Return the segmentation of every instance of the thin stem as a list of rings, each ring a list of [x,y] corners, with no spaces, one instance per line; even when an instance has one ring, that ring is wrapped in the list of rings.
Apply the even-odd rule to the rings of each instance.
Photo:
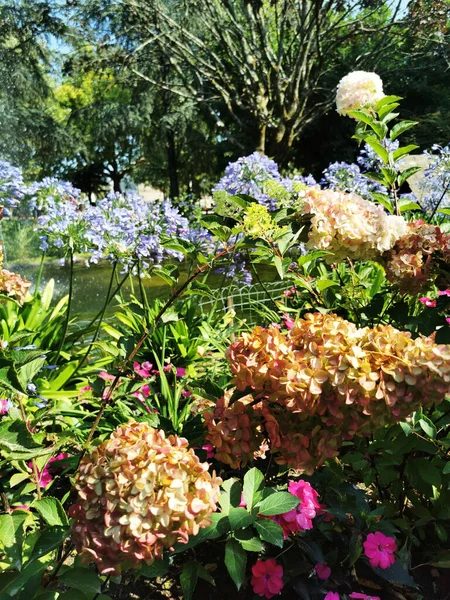
[[[67,558],[74,548],[74,545],[70,542],[66,551],[62,555],[59,560],[54,570],[51,574],[47,581],[44,585],[44,587],[47,587],[55,580],[58,573],[64,562]]]
[[[145,321],[147,328],[149,327],[149,313],[150,309],[147,296],[145,290],[142,279],[142,275],[140,266],[140,262],[137,263],[138,275],[138,280],[142,304],[144,309],[144,313]]]
[[[41,499],[40,481],[39,473],[35,459],[33,458],[31,462],[32,464],[32,469],[34,474],[37,494],[38,499]],[[17,396],[22,418],[26,426],[27,424],[27,418],[25,410],[22,399],[20,395]]]
[[[44,262],[46,254],[44,250],[41,256],[41,259],[39,268],[36,282],[35,286],[35,290],[34,294],[35,296],[39,293],[39,289],[42,276],[43,272]]]
[[[70,267],[69,290],[69,296],[66,317],[63,332],[57,353],[55,360],[54,359],[55,364],[57,363],[63,347],[66,337],[68,329],[70,318],[71,309],[73,296],[73,277],[74,263],[73,252],[71,249],[70,254]]]
[[[89,329],[97,320],[101,316],[103,309],[103,307],[90,322],[86,327],[84,327],[78,335],[70,338],[74,342],[78,341],[81,338],[85,331]],[[115,289],[110,295],[107,300],[107,304],[109,304],[114,296],[118,293],[130,274],[130,272],[127,272],[124,277],[120,282]]]
[[[86,440],[86,447],[89,445],[101,419],[108,403],[117,386],[121,376],[125,373],[127,365],[132,361],[150,334],[150,330],[146,330],[142,335],[129,355],[113,381],[106,395],[103,399],[99,411]],[[233,250],[234,244],[219,253],[212,259],[211,264],[207,264],[197,265],[196,271],[177,289],[167,301],[156,316],[151,329],[155,329],[161,318],[170,307],[181,295],[184,291],[197,277],[203,273],[216,261]]]
[[[113,267],[105,300],[102,310],[100,311],[99,320],[93,337],[81,361],[74,372],[72,377],[79,371],[87,359],[90,352],[93,346],[97,339],[107,306],[109,302],[110,295],[112,287],[117,266],[117,261],[113,262]]]
[[[432,220],[440,205],[442,201],[450,186],[450,179],[449,181],[444,189],[444,190],[438,202],[433,210],[433,211],[430,217],[430,221]]]

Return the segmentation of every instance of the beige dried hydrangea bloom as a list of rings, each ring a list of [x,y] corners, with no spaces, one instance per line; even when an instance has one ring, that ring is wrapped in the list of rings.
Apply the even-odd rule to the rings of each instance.
[[[147,424],[131,421],[127,424],[118,427],[109,438],[82,459],[75,482],[78,498],[68,513],[76,520],[73,529],[73,541],[85,560],[94,561],[102,574],[118,575],[125,568],[138,568],[142,562],[149,564],[162,555],[164,548],[171,548],[175,542],[187,543],[189,536],[196,535],[201,528],[210,524],[209,515],[216,511],[221,479],[208,473],[209,463],[201,463],[186,439],[173,435],[166,437],[163,431],[156,430]]]
[[[381,207],[354,194],[312,187],[307,191],[305,201],[302,210],[303,214],[312,214],[310,230],[308,235],[309,239],[306,245],[307,249],[320,249],[329,251],[333,255],[325,259],[330,263],[349,258],[360,260],[375,260],[384,252],[391,249],[399,238],[406,234],[407,224],[403,217],[387,215]]]
[[[336,102],[337,112],[341,115],[347,115],[349,111],[360,109],[366,107],[374,106],[378,102],[384,97],[382,80],[376,73],[361,71],[354,71],[342,78],[338,84],[336,96]]]

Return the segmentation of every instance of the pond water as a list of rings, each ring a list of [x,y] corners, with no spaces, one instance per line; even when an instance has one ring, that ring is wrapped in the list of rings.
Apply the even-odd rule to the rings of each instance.
[[[74,273],[72,313],[88,318],[92,317],[102,309],[110,280],[112,269],[111,264],[106,261],[99,264],[86,267],[84,260],[77,259],[74,266]],[[55,282],[54,302],[58,300],[69,292],[69,264],[62,265],[56,260],[46,260],[40,285],[41,290],[52,277]],[[149,300],[167,297],[170,291],[170,286],[163,280],[156,276],[144,279],[143,283]],[[30,261],[16,262],[8,264],[6,268],[21,275],[35,284],[39,268],[39,261]],[[122,297],[127,301],[133,294],[140,299],[139,284],[136,277],[128,277],[121,289]],[[214,289],[218,290],[233,283],[230,279],[224,279],[223,275],[212,272],[208,277],[208,284]],[[260,279],[264,282],[273,282],[278,280],[276,272],[273,268],[266,266],[259,266],[258,271]],[[180,285],[188,276],[187,265],[180,264]],[[114,299],[108,307],[107,314],[112,314],[117,303]],[[123,276],[118,275],[120,281]]]

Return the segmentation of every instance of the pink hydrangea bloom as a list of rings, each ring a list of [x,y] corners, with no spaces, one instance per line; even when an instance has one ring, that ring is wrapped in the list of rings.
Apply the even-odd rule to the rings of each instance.
[[[380,567],[381,569],[385,569],[391,566],[395,561],[394,553],[397,549],[397,545],[394,538],[385,535],[381,532],[376,532],[367,536],[366,540],[363,544],[366,557],[369,559],[370,564],[374,567]]]
[[[349,594],[349,598],[351,598],[355,600],[381,600],[380,597],[367,595],[362,593],[352,592],[353,593]]]
[[[184,397],[190,397],[192,394],[192,392],[188,390],[182,390],[181,395]]]
[[[328,563],[317,563],[315,566],[315,570],[317,575],[319,579],[325,580],[329,578],[331,574],[331,570],[327,564]]]
[[[270,559],[266,560],[258,560],[252,568],[252,575],[251,582],[254,592],[258,595],[269,599],[279,594],[283,587],[283,570],[282,566],[276,563],[275,559]]]
[[[143,377],[150,377],[152,373],[153,366],[152,364],[148,362],[144,362],[140,365],[136,360],[133,364],[133,368],[135,372],[139,375]]]
[[[179,377],[185,377],[186,373],[186,369],[182,367],[177,367],[176,370],[176,376]]]
[[[8,413],[8,411],[12,408],[13,404],[12,404],[11,400],[4,398],[0,400],[0,416],[2,416]]]
[[[432,300],[431,298],[427,297],[421,297],[423,298],[419,298],[419,302],[420,302],[426,306],[429,307],[436,307],[436,300]]]
[[[67,453],[63,452],[54,457],[50,458],[41,473],[38,472],[39,476],[39,486],[42,488],[46,488],[50,483],[53,479],[51,472],[51,466],[50,466],[53,462],[62,460],[68,457]],[[28,466],[32,471],[33,469],[31,461]]]
[[[29,511],[30,509],[31,508],[27,505],[18,505],[10,507],[9,511],[10,513],[14,511],[15,510],[25,510]]]
[[[340,600],[340,597],[338,593],[330,591],[331,592],[328,592],[324,598],[324,600]]]
[[[307,481],[301,480],[297,482],[291,481],[288,486],[288,491],[300,499],[301,501],[297,508],[271,518],[281,526],[284,532],[285,538],[289,536],[289,534],[305,530],[310,530],[313,526],[312,519],[320,513],[321,506],[318,500],[318,494]]]

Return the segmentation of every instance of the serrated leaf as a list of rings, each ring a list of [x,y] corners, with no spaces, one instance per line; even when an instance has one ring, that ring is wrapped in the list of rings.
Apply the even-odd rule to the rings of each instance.
[[[384,96],[381,100],[380,99],[376,105],[375,109],[377,112],[383,107],[387,105],[397,101],[402,100],[402,97],[394,95],[390,95],[388,96]]]
[[[382,124],[378,122],[371,116],[363,110],[353,110],[348,112],[348,116],[352,117],[359,121],[361,121],[366,124],[373,129],[373,130],[380,138],[384,138],[384,130]]]
[[[409,167],[401,172],[398,176],[398,182],[399,186],[403,185],[404,182],[416,173],[421,170],[421,167]]]
[[[184,564],[180,576],[180,582],[183,592],[183,600],[191,600],[197,584],[198,576],[199,565],[197,561],[193,561],[191,560]]]
[[[300,504],[300,499],[288,492],[276,492],[263,500],[262,500],[259,506],[258,511],[259,514],[265,516],[273,516],[286,513],[296,508]]]
[[[5,458],[9,458],[15,460],[25,460],[48,454],[52,452],[52,447],[43,447],[36,442],[28,430],[26,424],[17,418],[16,420],[5,420],[0,423],[0,449]]]
[[[51,526],[66,526],[69,524],[67,516],[61,503],[57,498],[50,497],[46,497],[34,502],[32,506],[36,509],[46,523]]]
[[[245,502],[246,502],[248,511],[251,511],[254,505],[258,503],[262,498],[264,483],[264,475],[256,468],[254,467],[245,474],[243,482],[243,493]]]
[[[391,199],[388,195],[377,192],[372,192],[371,194],[374,199],[385,208],[392,214],[394,211],[394,207],[393,203]]]
[[[316,285],[317,289],[321,292],[331,287],[337,286],[341,285],[335,281],[330,280],[326,279],[319,279],[321,280],[317,280]]]
[[[378,112],[378,116],[380,120],[384,120],[384,118],[392,112],[399,106],[399,102],[393,102],[389,104],[387,104],[381,108]]]
[[[7,557],[11,559],[13,565],[16,569],[20,570],[22,562],[22,547],[19,543],[19,530],[18,532],[19,527],[23,527],[23,522],[18,524],[14,522],[13,517],[9,514],[2,514],[0,517],[0,548],[2,548]]]
[[[369,137],[365,139],[366,142],[383,161],[386,165],[388,163],[389,159],[389,153],[376,138],[372,137]]]
[[[245,551],[241,546],[238,541],[231,539],[233,540],[228,540],[225,546],[225,564],[230,575],[238,590],[240,589],[244,580],[247,559],[247,555]]]
[[[405,585],[412,588],[418,588],[417,584],[398,560],[390,567],[386,569],[376,568],[372,567],[373,571],[380,577],[393,584],[400,585]]]
[[[234,532],[234,536],[236,540],[237,539],[245,551],[250,552],[260,552],[264,549],[264,545],[260,539],[254,535],[254,530],[253,532],[251,527],[250,529],[246,529]]]
[[[241,508],[231,508],[228,515],[228,519],[232,530],[239,529],[246,527],[250,525],[255,521],[256,517],[248,512],[245,508]]]
[[[98,575],[91,569],[83,567],[72,567],[59,576],[59,580],[67,586],[78,590],[85,594],[95,594],[101,592],[102,581]]]
[[[284,535],[283,530],[279,524],[269,519],[257,519],[254,525],[261,539],[271,544],[281,548],[284,542]]]
[[[403,133],[418,124],[418,122],[414,121],[409,121],[405,120],[398,123],[392,128],[390,135],[390,139],[393,141]]]
[[[50,552],[55,549],[69,536],[71,531],[70,527],[64,527],[54,526],[52,527],[47,527],[40,535],[33,548],[29,562],[40,558],[46,555]]]
[[[50,561],[48,560],[43,562],[35,561],[27,564],[20,573],[19,573],[3,587],[2,592],[8,594],[13,597],[15,597],[29,581],[42,574],[47,568]]]
[[[394,161],[396,161],[403,156],[407,155],[407,154],[420,147],[414,144],[411,144],[404,147],[399,148],[392,153],[392,154]]]

